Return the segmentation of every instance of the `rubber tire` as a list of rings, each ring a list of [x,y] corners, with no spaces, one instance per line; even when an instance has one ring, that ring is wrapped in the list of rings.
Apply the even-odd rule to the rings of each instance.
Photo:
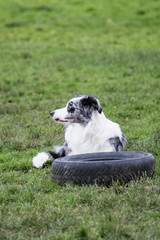
[[[72,182],[73,184],[82,185],[94,184],[110,186],[114,181],[118,181],[123,184],[128,182],[134,179],[139,178],[146,176],[152,177],[155,171],[156,165],[156,161],[154,157],[150,153],[138,152],[104,152],[102,153],[92,153],[75,155],[59,158],[53,161],[52,166],[52,175],[51,177],[53,182],[58,181],[62,185],[68,182]]]

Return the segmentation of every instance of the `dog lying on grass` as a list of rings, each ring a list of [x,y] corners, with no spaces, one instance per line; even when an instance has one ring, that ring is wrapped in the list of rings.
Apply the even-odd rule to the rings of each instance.
[[[38,153],[38,155],[33,158],[32,161],[34,167],[39,168],[43,166],[46,161],[61,157],[71,155],[87,153],[101,152],[105,152],[122,151],[125,146],[126,142],[126,138],[120,128],[119,124],[113,122],[105,117],[103,110],[97,98],[93,96],[83,95],[78,95],[70,100],[64,108],[56,110],[50,113],[50,114],[55,122],[63,124],[66,128],[65,135],[65,142],[63,146],[55,147],[55,152],[50,151]]]

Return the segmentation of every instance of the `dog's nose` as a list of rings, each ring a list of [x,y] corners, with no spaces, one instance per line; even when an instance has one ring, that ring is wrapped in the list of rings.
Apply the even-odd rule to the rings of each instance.
[[[54,111],[49,114],[53,117],[55,113],[55,111]]]

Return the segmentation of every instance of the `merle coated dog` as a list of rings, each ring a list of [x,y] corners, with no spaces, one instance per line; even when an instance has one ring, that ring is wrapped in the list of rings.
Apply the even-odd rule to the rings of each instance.
[[[64,108],[56,110],[50,113],[54,121],[62,124],[66,127],[65,132],[65,142],[63,146],[55,147],[55,152],[42,152],[40,153],[32,159],[33,166],[38,168],[43,166],[46,161],[65,156],[78,154],[100,152],[105,152],[122,151],[125,146],[126,142],[126,138],[118,124],[106,118],[103,112],[103,110],[97,98],[93,96],[89,95],[78,95],[70,100]]]

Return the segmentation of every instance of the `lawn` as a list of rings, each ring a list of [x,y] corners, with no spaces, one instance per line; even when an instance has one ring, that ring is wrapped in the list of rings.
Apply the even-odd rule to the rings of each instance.
[[[0,160],[1,181],[0,192],[1,211],[0,232],[0,240],[27,240],[31,239],[52,240],[99,240],[103,239],[110,240],[132,239],[143,240],[159,239],[160,233],[160,126],[160,33],[159,29],[160,23],[160,5],[158,0],[137,0],[133,1],[121,0],[89,0],[85,1],[75,0],[39,0],[35,1],[27,0],[0,0]],[[143,151],[152,153],[157,161],[156,175],[154,179],[145,179],[122,186],[115,184],[109,188],[94,186],[86,186],[80,187],[69,184],[63,187],[51,182],[51,169],[49,165],[42,169],[33,169],[31,161],[32,157],[41,151],[52,150],[53,145],[62,144],[64,140],[64,131],[62,126],[54,123],[49,115],[51,111],[64,106],[66,102],[76,94],[91,94],[98,97],[105,113],[108,118],[119,123],[128,139],[126,151]]]

